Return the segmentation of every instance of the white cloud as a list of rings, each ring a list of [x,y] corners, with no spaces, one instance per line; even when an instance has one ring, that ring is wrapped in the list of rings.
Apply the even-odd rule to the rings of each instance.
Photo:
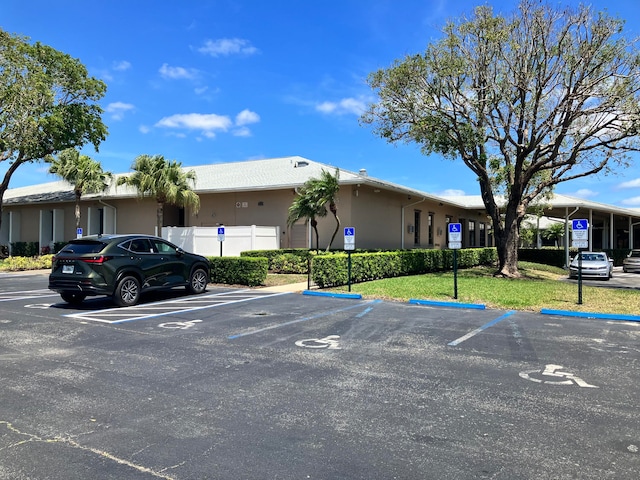
[[[600,194],[598,193],[600,192],[596,192],[589,189],[583,188],[585,189],[580,189],[573,193],[573,196],[580,198],[585,198],[585,199],[594,197]]]
[[[251,136],[251,132],[249,128],[245,126],[232,130],[234,131],[232,132],[234,136],[243,137],[247,137]]]
[[[138,129],[141,133],[145,134],[149,133],[151,129],[148,126],[144,125],[140,125]]]
[[[119,61],[113,63],[113,69],[116,71],[123,71],[127,70],[131,68],[131,63],[127,61]]]
[[[105,111],[110,114],[112,119],[117,120],[122,120],[126,112],[132,111],[135,108],[134,105],[122,102],[112,102],[106,106]]]
[[[158,127],[177,129],[195,130],[199,131],[208,138],[214,138],[216,131],[226,131],[234,124],[228,116],[213,114],[204,114],[192,113],[190,114],[177,114],[163,118],[154,125]]]
[[[228,116],[224,115],[191,113],[189,114],[177,114],[162,118],[155,126],[169,129],[198,131],[201,136],[205,138],[214,138],[218,132],[225,132],[230,131],[235,136],[246,137],[251,136],[251,131],[246,125],[257,123],[260,121],[260,116],[255,112],[245,109],[236,115],[235,122]],[[177,136],[177,131],[171,133]]]
[[[193,79],[197,77],[197,71],[193,69],[187,69],[183,67],[172,67],[165,63],[160,67],[159,72],[162,78],[169,79]]]
[[[327,101],[316,105],[316,110],[325,114],[333,114],[337,115],[352,114],[360,116],[366,110],[367,106],[366,102],[364,100],[353,98],[344,98],[337,102],[331,102]]]
[[[211,40],[207,40],[204,45],[198,49],[199,52],[210,55],[214,57],[223,56],[227,56],[235,54],[251,55],[257,53],[258,49],[252,45],[248,40],[235,38],[222,38],[224,39]]]
[[[637,207],[635,206],[640,206],[640,196],[635,196],[637,197],[632,197],[621,201],[621,204],[628,206]]]
[[[465,190],[451,189],[446,189],[438,194],[438,195],[446,197],[462,196],[466,195],[464,191]]]
[[[632,188],[636,188],[640,187],[640,177],[636,179],[624,182],[621,183],[618,187],[618,188],[623,189]]]
[[[237,126],[242,126],[259,122],[260,121],[260,117],[258,114],[247,109],[245,109],[236,115],[236,119],[235,122]]]

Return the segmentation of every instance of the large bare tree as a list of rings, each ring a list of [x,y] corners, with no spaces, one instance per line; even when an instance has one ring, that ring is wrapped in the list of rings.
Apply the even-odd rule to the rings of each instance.
[[[424,53],[410,56],[370,75],[369,84],[380,97],[362,117],[362,122],[374,125],[376,133],[390,142],[418,143],[424,154],[438,153],[449,159],[461,159],[477,176],[486,211],[492,220],[499,260],[498,275],[518,277],[517,252],[520,223],[536,198],[550,193],[557,184],[627,165],[629,152],[639,150],[640,105],[640,58],[636,41],[623,36],[623,21],[583,6],[573,9],[558,9],[536,0],[523,0],[516,11],[508,16],[497,14],[488,6],[477,7],[472,16],[447,23],[441,39],[428,45]]]

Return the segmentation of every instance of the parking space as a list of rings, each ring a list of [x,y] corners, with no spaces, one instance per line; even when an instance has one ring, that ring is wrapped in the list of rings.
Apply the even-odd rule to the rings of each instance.
[[[186,314],[239,302],[244,302],[281,294],[264,293],[259,290],[244,289],[228,290],[206,294],[180,297],[181,298],[142,303],[132,307],[120,308],[116,307],[96,309],[67,314],[64,316],[81,320],[107,323],[112,324],[119,324],[167,316],[182,316]]]
[[[415,479],[528,478],[635,479],[640,468],[640,437],[636,401],[640,393],[640,327],[639,323],[572,318],[525,312],[445,308],[368,299],[348,299],[273,293],[257,289],[210,288],[206,294],[188,297],[181,292],[146,298],[138,307],[115,309],[104,299],[93,299],[75,309],[55,299],[14,298],[0,304],[0,455],[0,478],[100,479],[284,478]],[[18,292],[43,291],[44,279],[10,279]]]

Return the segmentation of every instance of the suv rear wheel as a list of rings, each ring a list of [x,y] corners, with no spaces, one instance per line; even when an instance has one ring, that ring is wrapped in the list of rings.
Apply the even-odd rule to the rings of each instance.
[[[202,268],[196,268],[191,274],[189,281],[189,283],[186,288],[188,292],[194,294],[199,294],[204,292],[208,283],[208,278],[206,270]]]
[[[138,303],[140,296],[140,283],[136,277],[132,276],[124,276],[119,282],[113,294],[113,301],[119,306],[132,306]]]

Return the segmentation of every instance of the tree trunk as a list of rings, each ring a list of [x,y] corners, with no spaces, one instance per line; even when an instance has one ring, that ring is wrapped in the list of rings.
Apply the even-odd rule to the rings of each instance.
[[[501,276],[511,278],[516,278],[520,277],[517,264],[518,260],[518,249],[519,235],[517,229],[517,222],[513,222],[510,228],[501,229],[500,233],[496,232],[496,245],[498,254],[499,266],[495,276]]]
[[[156,234],[159,238],[160,237],[162,236],[163,216],[163,202],[158,202],[157,205],[157,230]]]
[[[333,213],[336,221],[336,227],[334,231],[328,246],[326,250],[327,252],[329,251],[336,236],[339,230],[340,226],[340,221],[337,215],[337,213],[332,210],[331,210]]]
[[[80,226],[81,217],[80,200],[80,195],[76,194],[75,212],[76,226],[76,231]]]
[[[17,159],[14,161],[9,163],[9,167],[5,173],[1,183],[0,184],[0,228],[2,221],[2,214],[4,194],[5,194],[9,187],[10,180],[13,174],[16,170],[21,164],[25,163],[25,160],[22,154],[19,154]]]
[[[519,228],[521,221],[524,217],[524,213],[527,208],[523,205],[513,205],[511,202],[507,207],[504,217],[504,223],[503,227],[496,230],[495,232],[499,263],[498,270],[495,275],[510,278],[518,278],[521,276],[518,270],[518,262]]]
[[[316,241],[316,252],[318,252],[319,248],[319,233],[317,227],[317,220],[314,218],[312,218],[311,221],[311,225],[315,233]]]

